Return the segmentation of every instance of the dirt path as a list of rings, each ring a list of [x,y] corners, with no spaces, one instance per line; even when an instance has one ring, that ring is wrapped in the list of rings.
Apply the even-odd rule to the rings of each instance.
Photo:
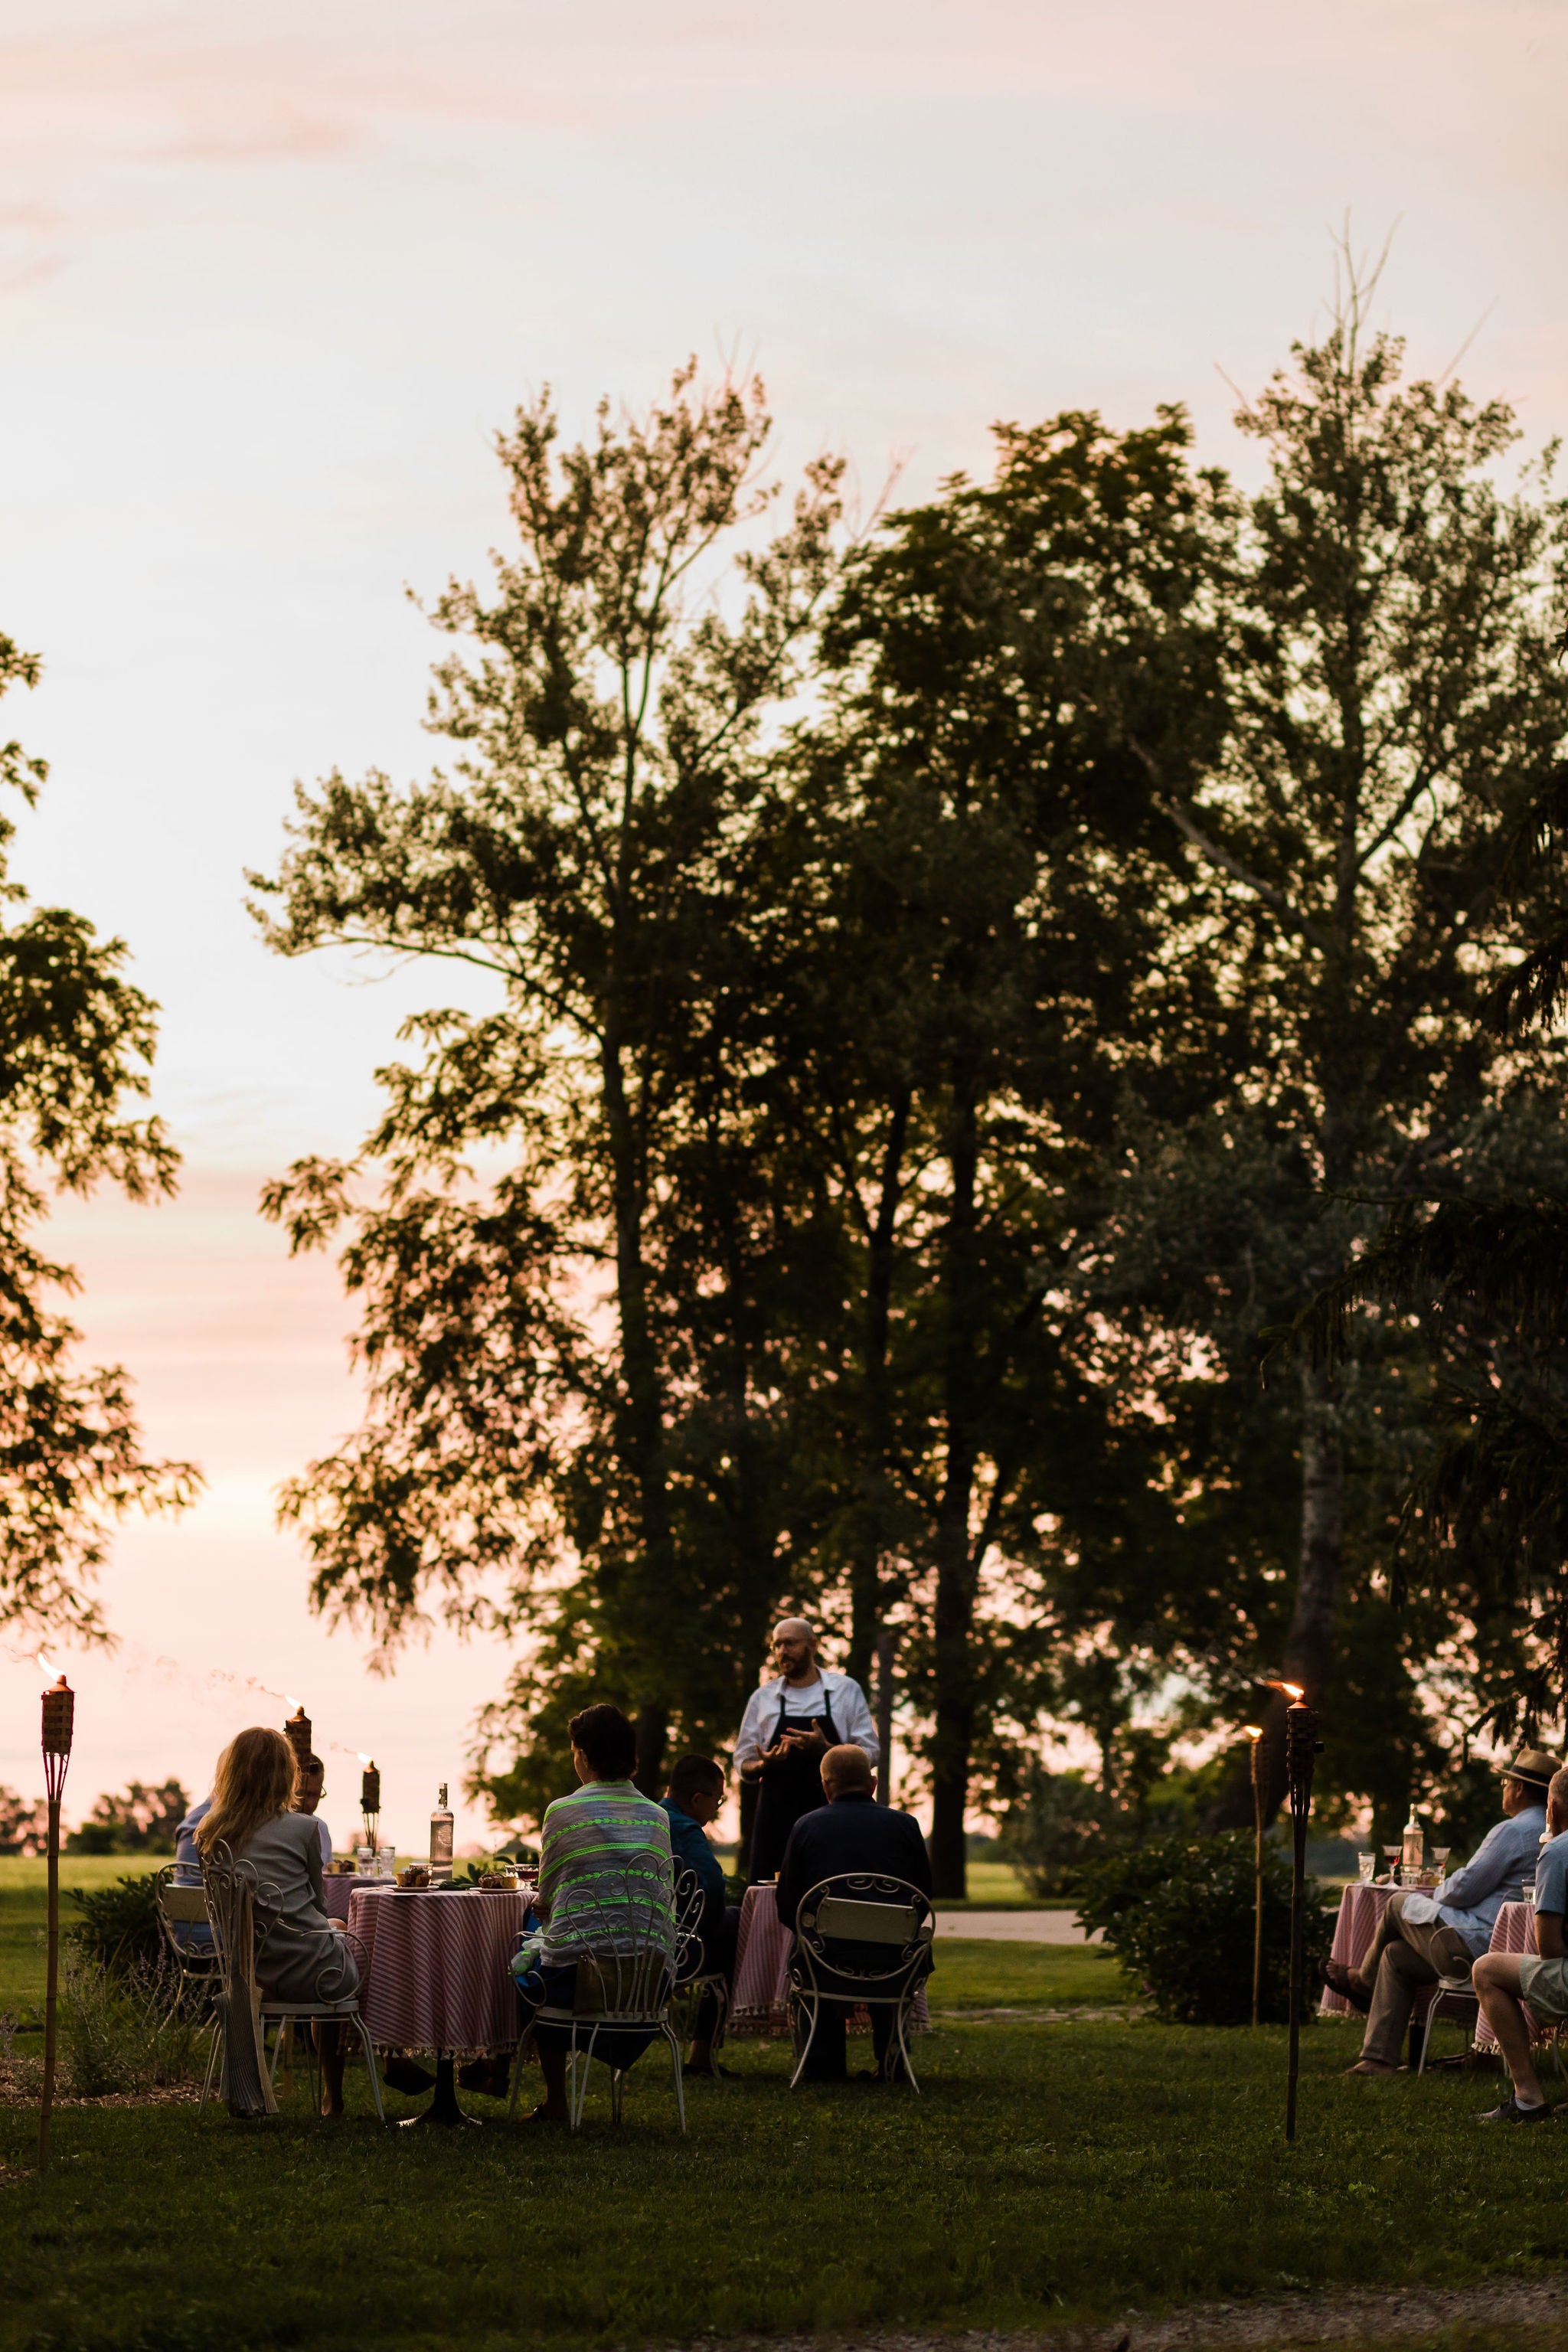
[[[1229,2352],[1229,2347],[1254,2347],[1254,2352],[1285,2352],[1286,2347],[1326,2344],[1373,2346],[1434,2337],[1446,2329],[1480,2328],[1523,2346],[1568,2347],[1568,2274],[1531,2282],[1500,2280],[1488,2285],[1451,2290],[1405,2288],[1300,2296],[1280,2302],[1204,2305],[1159,2319],[1142,2319],[1133,2313],[1097,2328],[1068,2328],[1027,2336],[975,2332],[931,2335],[889,2331],[836,2339],[749,2340],[720,2346],[708,2339],[704,2352]]]

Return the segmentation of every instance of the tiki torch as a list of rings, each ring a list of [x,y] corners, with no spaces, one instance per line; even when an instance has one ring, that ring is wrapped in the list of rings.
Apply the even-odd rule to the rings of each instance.
[[[1296,1694],[1286,1714],[1286,1770],[1293,1832],[1293,1861],[1290,1923],[1289,2067],[1286,2137],[1288,2141],[1294,2141],[1298,2085],[1306,1836],[1315,1757],[1320,1750],[1318,1713],[1305,1705],[1300,1686],[1285,1685]]]
[[[72,1744],[75,1696],[62,1673],[55,1685],[44,1693],[42,1700],[42,1750],[47,1803],[47,1979],[46,1982],[44,2074],[39,2126],[39,2171],[47,2170],[49,2155],[49,2129],[55,2083],[58,1960],[58,1864],[61,1797]]]
[[[361,1804],[366,1842],[374,1854],[378,1851],[378,1826],[381,1805],[381,1777],[373,1759],[361,1751],[360,1758],[363,1767]]]
[[[312,1751],[312,1725],[300,1704],[294,1715],[286,1721],[283,1729],[295,1756],[297,1770],[301,1776],[305,1771]]]
[[[1248,1726],[1245,1729],[1251,1743],[1250,1763],[1255,1814],[1255,1929],[1251,2020],[1254,2029],[1259,2024],[1264,1891],[1263,1855],[1265,1797],[1265,1765],[1262,1748],[1263,1727]]]

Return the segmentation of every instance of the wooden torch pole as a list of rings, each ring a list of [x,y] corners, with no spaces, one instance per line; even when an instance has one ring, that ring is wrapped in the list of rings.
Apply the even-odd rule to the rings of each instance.
[[[1255,1929],[1252,1985],[1251,2021],[1254,2028],[1259,2024],[1262,1954],[1264,1881],[1263,1853],[1265,1794],[1261,1727],[1246,1727],[1251,1743],[1250,1760],[1255,1817]]]
[[[1286,1713],[1286,1766],[1293,1832],[1293,1860],[1290,1928],[1289,2062],[1286,2137],[1289,2143],[1295,2138],[1298,2087],[1306,1835],[1315,1756],[1319,1750],[1318,1716],[1299,1696]]]
[[[58,1958],[58,1865],[61,1795],[73,1738],[74,1696],[62,1674],[55,1686],[44,1693],[42,1704],[42,1747],[47,1804],[47,1968],[46,1983],[44,2074],[40,2109],[38,2168],[41,2173],[48,2169],[50,2125],[56,2074]]]

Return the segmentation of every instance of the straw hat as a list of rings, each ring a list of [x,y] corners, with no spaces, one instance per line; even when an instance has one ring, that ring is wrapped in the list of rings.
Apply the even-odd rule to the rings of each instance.
[[[1514,1779],[1523,1783],[1545,1789],[1559,1768],[1558,1759],[1538,1749],[1523,1748],[1518,1752],[1513,1761],[1503,1769],[1502,1777]]]

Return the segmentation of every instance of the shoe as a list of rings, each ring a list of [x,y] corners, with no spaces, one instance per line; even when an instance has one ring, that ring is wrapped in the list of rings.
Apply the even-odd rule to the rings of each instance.
[[[523,2124],[564,2128],[569,2119],[565,2117],[549,2115],[542,2103],[517,2120]]]
[[[1381,2078],[1392,2075],[1400,2071],[1394,2066],[1363,2058],[1342,2071],[1345,2075],[1367,2078]]]
[[[1549,2104],[1530,2107],[1521,2106],[1515,2096],[1510,2095],[1497,2107],[1479,2116],[1477,2120],[1484,2124],[1503,2123],[1535,2124],[1551,2120],[1553,2111]]]
[[[470,2092],[498,2098],[507,2098],[510,2086],[510,2067],[505,2060],[496,2057],[480,2057],[465,2064],[458,2071],[457,2081],[460,2087]]]
[[[395,2057],[384,2061],[381,2068],[382,2079],[388,2086],[406,2095],[419,2095],[434,2089],[435,2076],[427,2070],[409,2058]]]
[[[1331,1959],[1323,1967],[1323,1979],[1329,1989],[1348,2001],[1362,2014],[1370,2012],[1371,1996],[1363,1988],[1345,1963]]]

